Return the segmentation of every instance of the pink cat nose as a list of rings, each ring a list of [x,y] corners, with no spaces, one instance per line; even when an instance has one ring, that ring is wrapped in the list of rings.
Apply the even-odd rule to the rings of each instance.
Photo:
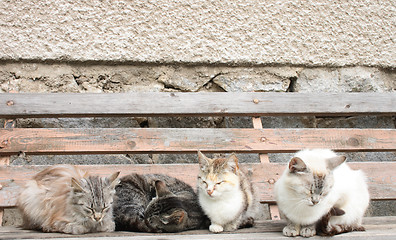
[[[94,214],[94,218],[96,221],[100,221],[102,217],[101,214],[94,213],[96,214]]]
[[[214,190],[213,189],[211,190],[207,190],[207,194],[210,196],[213,194]]]

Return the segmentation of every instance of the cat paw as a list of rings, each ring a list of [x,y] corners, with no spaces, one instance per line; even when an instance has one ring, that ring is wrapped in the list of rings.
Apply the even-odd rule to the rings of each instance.
[[[299,232],[297,228],[296,230],[296,226],[292,225],[288,225],[283,228],[283,235],[286,236],[290,237],[294,237],[299,235]]]
[[[114,232],[115,230],[115,223],[111,221],[111,222],[104,223],[106,222],[104,222],[102,226],[103,226],[101,230],[100,228],[100,232]]]
[[[316,235],[316,231],[315,226],[310,226],[306,227],[303,227],[300,232],[300,236],[305,237],[311,237],[315,235]]]
[[[213,224],[209,226],[209,231],[216,233],[219,233],[224,231],[223,227],[219,225],[215,224]]]
[[[66,224],[65,228],[63,230],[64,233],[72,234],[75,235],[87,233],[87,232],[86,228],[80,225],[75,224],[71,223],[67,224]]]

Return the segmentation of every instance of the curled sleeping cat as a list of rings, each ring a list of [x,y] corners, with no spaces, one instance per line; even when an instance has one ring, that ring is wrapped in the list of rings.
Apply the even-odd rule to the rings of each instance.
[[[17,201],[17,205],[22,213],[23,221],[23,227],[26,229],[34,229],[46,232],[60,232],[74,234],[81,234],[91,232],[110,232],[115,230],[115,224],[113,220],[112,205],[115,192],[115,185],[118,183],[117,178],[120,172],[117,172],[108,177],[91,176],[86,172],[75,166],[69,165],[55,165],[44,170],[35,175],[32,180],[27,181],[26,185],[22,189]]]
[[[237,157],[233,154],[226,158],[218,158],[212,159],[207,157],[199,151],[198,156],[200,168],[198,178],[198,195],[200,204],[205,213],[209,218],[211,222],[209,230],[216,233],[224,231],[233,231],[239,228],[254,226],[254,217],[258,210],[258,202],[252,185],[247,176],[239,167]]]
[[[117,230],[137,231],[146,232],[177,232],[187,230],[202,228],[207,222],[207,218],[199,205],[197,196],[192,187],[180,180],[163,174],[131,174],[122,177],[116,188],[116,200],[114,203],[114,211],[116,226]]]
[[[345,162],[345,156],[337,156],[333,151],[326,149],[314,149],[312,150],[304,150],[297,152],[291,160],[280,179],[275,183],[275,193],[277,202],[279,209],[288,222],[287,226],[283,228],[283,234],[287,236],[295,236],[300,235],[304,237],[310,237],[316,235],[318,224],[323,235],[332,235],[349,231],[364,230],[361,224],[362,219],[369,204],[369,194],[365,176],[363,172],[350,169]]]

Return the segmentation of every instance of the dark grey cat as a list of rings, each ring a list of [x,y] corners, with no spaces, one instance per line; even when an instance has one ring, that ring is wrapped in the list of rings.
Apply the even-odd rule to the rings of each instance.
[[[114,202],[114,213],[116,226],[116,230],[138,231],[149,232],[177,232],[187,230],[203,228],[208,222],[207,218],[204,214],[198,202],[197,196],[191,186],[175,178],[166,175],[158,174],[148,174],[144,175],[136,174],[133,174],[122,177],[120,183],[116,187],[116,198]]]

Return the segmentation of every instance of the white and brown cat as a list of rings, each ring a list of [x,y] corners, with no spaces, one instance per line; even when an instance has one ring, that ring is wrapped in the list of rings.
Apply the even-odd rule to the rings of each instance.
[[[209,230],[216,233],[227,231],[233,231],[240,228],[253,226],[255,216],[257,212],[258,204],[253,187],[247,175],[239,166],[237,157],[233,154],[226,158],[216,158],[212,159],[207,157],[199,151],[198,156],[200,168],[198,179],[198,194],[199,202],[204,212],[209,218],[211,222]]]
[[[332,235],[352,231],[361,231],[365,229],[362,225],[362,219],[369,204],[369,194],[365,176],[363,172],[359,170],[353,170],[345,163],[346,157],[337,155],[332,151],[328,149],[318,149],[308,150],[309,149],[297,152],[294,157],[290,160],[288,166],[279,180],[275,183],[275,193],[277,202],[279,209],[289,223],[284,228],[282,233],[286,236],[297,236],[310,237],[316,235],[317,229],[324,235]]]
[[[112,210],[113,197],[115,193],[115,185],[118,183],[117,178],[120,172],[117,172],[108,177],[91,176],[86,172],[72,165],[56,165],[43,170],[35,175],[32,180],[29,180],[23,188],[18,198],[17,205],[22,212],[24,229],[40,230],[46,232],[60,232],[74,234],[81,234],[91,232],[110,232],[115,230],[115,225]]]

